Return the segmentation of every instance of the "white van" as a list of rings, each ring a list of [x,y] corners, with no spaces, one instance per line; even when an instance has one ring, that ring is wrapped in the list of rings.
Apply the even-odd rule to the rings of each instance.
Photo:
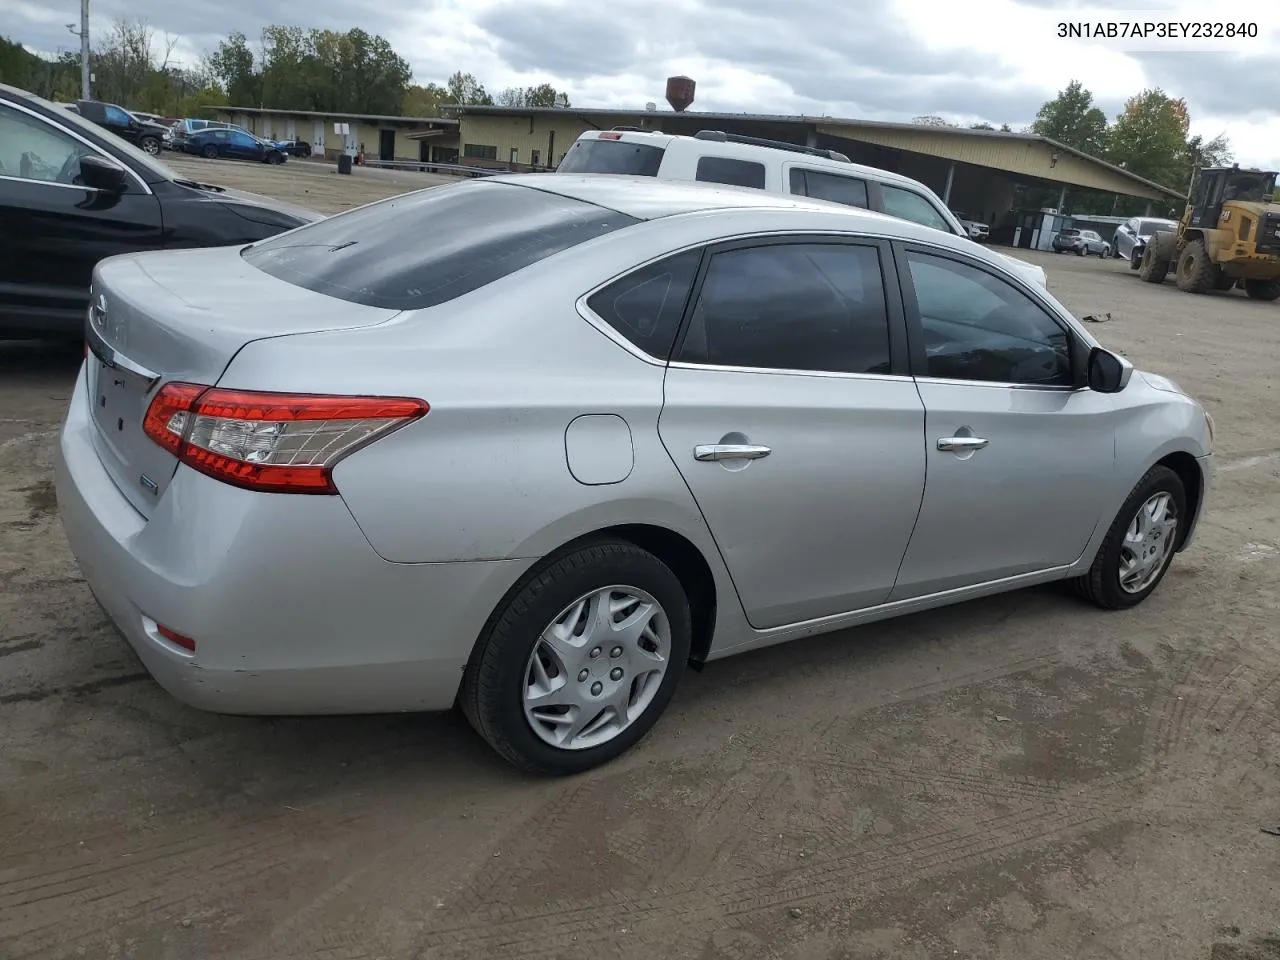
[[[578,138],[557,167],[557,173],[641,175],[666,179],[710,182],[797,195],[870,209],[972,240],[971,234],[933,191],[916,180],[880,169],[856,164],[839,152],[704,129],[692,137],[643,131],[632,127],[618,127],[608,131],[587,131]],[[1001,254],[1011,270],[1028,282],[1046,286],[1046,272],[1037,265]]]

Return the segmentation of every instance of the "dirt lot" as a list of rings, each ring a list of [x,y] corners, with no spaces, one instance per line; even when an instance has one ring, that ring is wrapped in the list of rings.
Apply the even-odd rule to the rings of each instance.
[[[1280,304],[1255,304],[1238,294],[1194,297],[1142,284],[1121,263],[1044,255],[1053,291],[1078,314],[1110,310],[1102,339],[1205,399],[1217,420],[1221,473],[1196,548],[1178,558],[1163,587],[1137,612],[1104,615],[1053,589],[1033,590],[736,658],[687,677],[671,710],[646,742],[616,765],[572,781],[532,781],[509,772],[455,716],[264,720],[217,717],[184,709],[157,688],[101,617],[64,545],[49,479],[53,435],[79,360],[76,350],[0,346],[0,957],[181,958],[371,960],[375,958],[683,958],[739,960],[1007,958],[1275,960],[1280,950],[1280,838],[1259,830],[1280,825],[1280,452],[1273,425],[1280,405]],[[422,180],[361,169],[351,179],[293,163],[281,170],[204,163],[200,174],[331,209]]]

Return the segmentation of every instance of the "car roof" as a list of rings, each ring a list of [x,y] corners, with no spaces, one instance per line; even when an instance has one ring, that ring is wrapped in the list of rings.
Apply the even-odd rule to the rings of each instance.
[[[644,221],[686,215],[742,211],[774,212],[782,216],[793,214],[791,222],[776,225],[781,229],[846,231],[908,241],[917,240],[934,245],[950,246],[974,256],[987,252],[962,237],[866,209],[786,194],[770,193],[759,189],[693,181],[664,180],[652,177],[608,174],[545,174],[512,174],[489,177],[478,183],[500,183],[535,189],[603,207]]]
[[[705,139],[693,136],[652,131],[620,130],[608,131],[594,130],[584,132],[578,139],[616,139],[625,142],[650,142],[670,149],[672,144],[718,156],[749,156],[757,160],[766,157],[779,164],[788,162],[874,180],[879,182],[913,188],[927,187],[919,181],[908,176],[842,159],[838,160],[828,156],[823,156],[755,143],[747,143],[731,140]]]

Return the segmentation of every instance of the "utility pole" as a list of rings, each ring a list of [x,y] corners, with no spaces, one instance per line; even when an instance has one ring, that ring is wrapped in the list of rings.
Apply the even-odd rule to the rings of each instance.
[[[90,90],[90,50],[89,27],[89,0],[80,0],[80,28],[81,86],[81,99],[87,100],[91,99]]]

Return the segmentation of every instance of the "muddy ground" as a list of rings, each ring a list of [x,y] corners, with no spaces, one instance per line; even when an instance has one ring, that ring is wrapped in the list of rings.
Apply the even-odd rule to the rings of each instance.
[[[1217,421],[1220,474],[1195,549],[1178,557],[1162,588],[1137,611],[1104,615],[1054,588],[1032,590],[735,658],[687,676],[668,714],[640,747],[612,766],[574,780],[544,781],[514,775],[454,715],[278,720],[216,717],[181,707],[154,685],[100,615],[66,549],[49,480],[53,436],[80,358],[76,349],[0,345],[0,958],[216,958],[230,960],[461,958],[792,960],[1006,958],[1275,960],[1280,954],[1280,838],[1260,829],[1280,826],[1280,448],[1274,425],[1280,405],[1280,304],[1256,304],[1237,294],[1195,297],[1143,284],[1119,262],[1035,255],[1047,266],[1053,291],[1077,313],[1112,312],[1101,338],[1205,399]],[[349,178],[293,161],[281,170],[185,160],[202,176],[332,210],[425,181],[364,169]]]

